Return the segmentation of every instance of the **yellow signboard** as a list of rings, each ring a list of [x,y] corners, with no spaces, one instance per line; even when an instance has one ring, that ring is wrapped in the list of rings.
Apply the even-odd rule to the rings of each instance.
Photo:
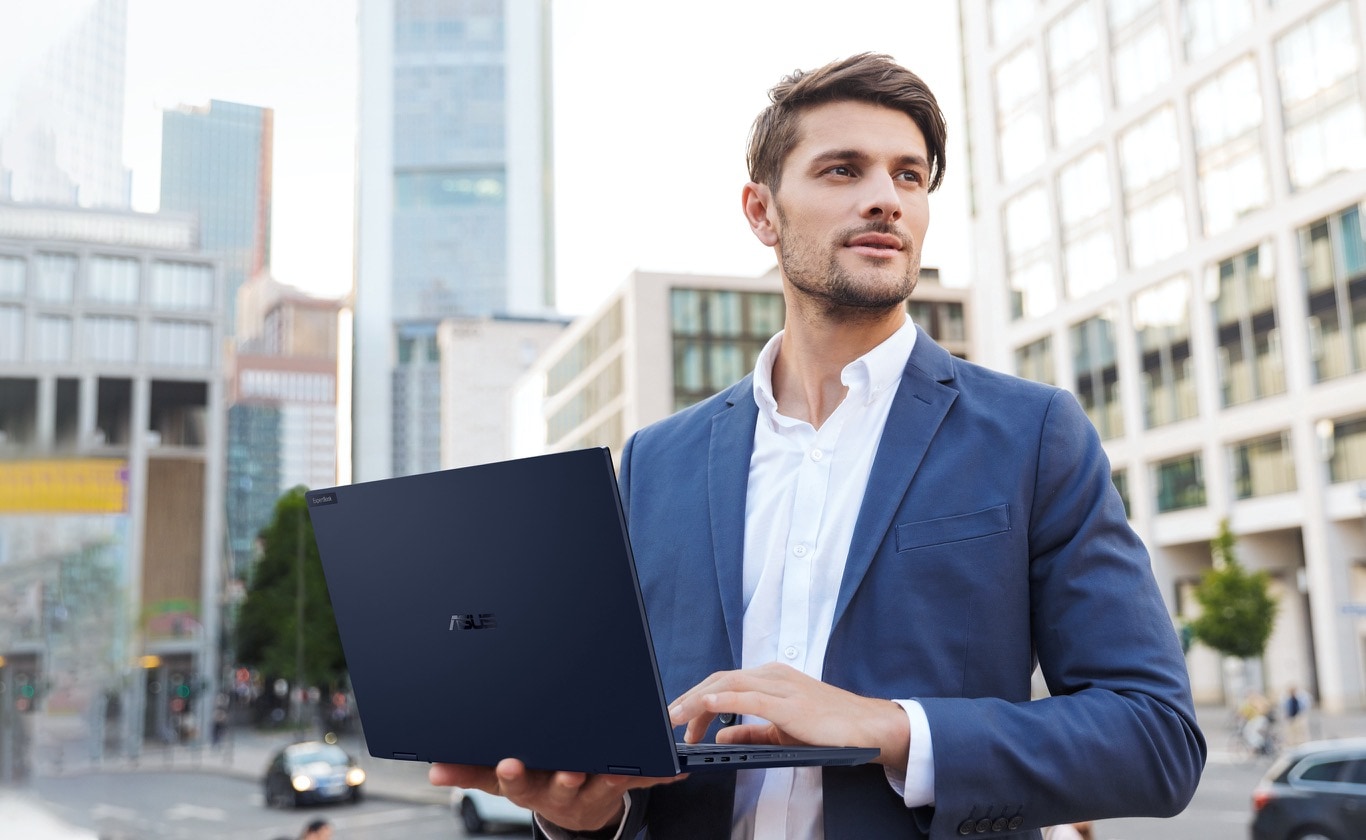
[[[0,461],[0,514],[67,513],[118,513],[127,511],[128,463],[122,459],[68,459],[64,460]]]

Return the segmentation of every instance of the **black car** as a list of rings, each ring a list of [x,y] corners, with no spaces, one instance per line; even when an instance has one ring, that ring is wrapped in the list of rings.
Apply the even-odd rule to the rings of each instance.
[[[1251,840],[1353,840],[1366,837],[1366,737],[1308,743],[1288,750],[1277,759],[1254,790],[1252,798],[1254,817],[1251,827]]]
[[[311,803],[343,801],[357,802],[361,800],[366,773],[349,754],[339,746],[319,741],[289,744],[274,755],[263,780],[265,802],[268,807],[287,807]]]

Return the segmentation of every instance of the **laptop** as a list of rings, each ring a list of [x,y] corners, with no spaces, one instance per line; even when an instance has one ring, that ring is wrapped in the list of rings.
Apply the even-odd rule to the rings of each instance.
[[[878,755],[878,749],[678,744],[668,714],[610,453],[607,448],[592,448],[310,491],[307,503],[369,753],[379,758],[491,766],[509,756],[532,768],[665,777],[686,773],[767,767],[865,763]]]

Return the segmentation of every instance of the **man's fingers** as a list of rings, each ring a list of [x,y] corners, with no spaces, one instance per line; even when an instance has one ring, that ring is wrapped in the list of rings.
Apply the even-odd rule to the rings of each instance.
[[[477,766],[434,763],[429,768],[429,780],[432,785],[480,789],[490,793],[498,793],[498,780],[492,768]]]

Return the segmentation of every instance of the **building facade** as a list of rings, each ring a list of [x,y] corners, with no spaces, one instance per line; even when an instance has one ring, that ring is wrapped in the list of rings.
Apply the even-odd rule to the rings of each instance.
[[[1292,684],[1311,687],[1329,709],[1366,705],[1366,570],[1366,244],[1362,221],[1366,195],[1365,4],[1360,0],[964,0],[962,12],[974,220],[976,331],[981,362],[1072,390],[1098,428],[1112,463],[1114,480],[1146,545],[1175,622],[1194,617],[1193,589],[1212,562],[1209,542],[1228,519],[1242,564],[1270,572],[1281,609],[1257,679],[1272,694]],[[1189,658],[1197,700],[1217,703],[1241,688],[1215,653],[1196,643]]]
[[[198,219],[201,249],[220,260],[226,291],[226,330],[231,336],[248,329],[237,321],[237,292],[246,281],[269,267],[272,201],[273,111],[268,108],[213,100],[204,107],[183,106],[163,113],[160,191],[161,212],[193,215]]]
[[[517,384],[514,407],[514,454],[526,455],[604,445],[619,454],[630,433],[729,387],[751,372],[762,348],[783,326],[785,310],[777,268],[763,275],[750,277],[635,272],[592,313],[574,321]],[[941,286],[936,268],[924,268],[908,306],[914,320],[956,356],[968,356],[966,291]]]
[[[436,326],[444,317],[544,317],[554,311],[550,121],[549,0],[364,0],[360,4],[361,72],[358,227],[354,333],[353,468],[356,481],[438,469],[441,463],[440,404],[440,348]]]
[[[222,568],[224,440],[220,314],[222,287],[216,264],[198,251],[193,219],[0,203],[0,603],[0,655],[39,674],[25,732],[39,742],[92,754],[138,755],[144,738],[175,739],[206,732],[213,693],[215,681]]]
[[[110,208],[129,208],[131,201],[131,175],[123,164],[123,141],[128,0],[88,0],[43,10],[44,29],[31,29],[7,14],[3,46],[8,53],[0,67],[0,106],[0,200]]]

